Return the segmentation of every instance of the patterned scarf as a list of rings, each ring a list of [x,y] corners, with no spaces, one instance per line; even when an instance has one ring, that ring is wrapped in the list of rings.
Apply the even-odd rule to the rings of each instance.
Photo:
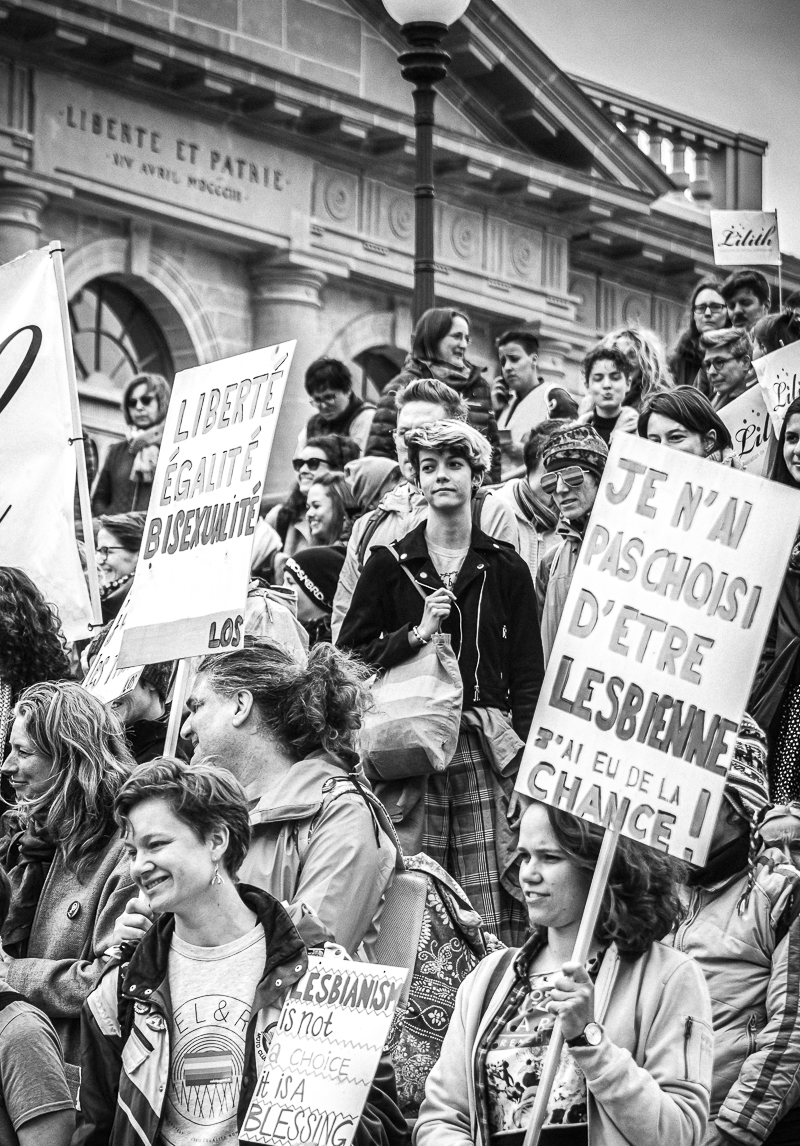
[[[126,433],[128,450],[134,457],[130,477],[131,482],[141,481],[148,483],[152,483],[155,472],[159,451],[164,429],[164,421],[156,425],[143,429],[131,426]]]
[[[534,493],[526,479],[522,478],[517,481],[514,487],[514,496],[516,501],[527,520],[533,523],[538,532],[552,532],[556,527],[558,520],[558,514],[552,506],[548,505]]]

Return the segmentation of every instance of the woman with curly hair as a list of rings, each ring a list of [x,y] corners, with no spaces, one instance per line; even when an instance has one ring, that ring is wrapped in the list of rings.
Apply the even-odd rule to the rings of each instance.
[[[11,907],[2,932],[4,960],[0,965],[0,979],[50,1016],[60,1037],[68,1067],[79,1063],[79,1015],[82,1004],[101,976],[115,921],[130,894],[131,883],[113,811],[114,798],[134,766],[120,724],[104,704],[73,682],[36,683],[20,696],[11,733],[11,752],[1,768],[15,790],[18,806],[7,818],[7,834],[0,849],[0,861],[9,874],[13,893]]]
[[[667,363],[666,352],[662,341],[654,331],[633,327],[623,327],[610,331],[599,342],[596,348],[610,349],[615,348],[624,354],[631,368],[629,389],[624,401],[623,406],[639,409],[643,400],[652,392],[671,389],[675,384]]]
[[[487,956],[461,985],[439,1060],[429,1076],[414,1139],[417,1146],[521,1146],[531,1116],[541,1069],[556,1017],[566,1039],[540,1140],[541,1146],[699,1146],[708,1118],[712,1063],[711,1004],[702,972],[690,958],[659,942],[683,916],[678,886],[679,865],[656,851],[620,837],[585,967],[571,958],[602,841],[603,830],[556,808],[533,802],[520,820],[521,882],[532,933],[522,948]]]
[[[328,644],[315,645],[303,666],[281,645],[267,639],[249,640],[245,648],[200,659],[187,701],[189,715],[181,731],[194,747],[193,763],[204,759],[223,765],[241,782],[251,800],[252,844],[239,873],[242,880],[267,891],[283,902],[301,934],[312,946],[331,938],[354,954],[364,942],[368,950],[376,937],[380,906],[394,873],[397,855],[386,813],[365,788],[353,742],[369,697],[365,682],[370,670]],[[137,938],[149,926],[152,914],[141,896],[131,904],[117,931],[118,939]]]
[[[0,567],[0,760],[4,754],[13,706],[25,688],[40,681],[70,677],[70,665],[58,615],[54,607],[48,604],[30,577],[20,569],[13,567]]]

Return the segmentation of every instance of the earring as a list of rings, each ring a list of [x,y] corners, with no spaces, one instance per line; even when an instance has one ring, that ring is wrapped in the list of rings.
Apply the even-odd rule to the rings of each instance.
[[[223,881],[222,880],[219,873],[219,864],[215,862],[214,874],[210,882],[212,886],[215,885],[221,885]]]

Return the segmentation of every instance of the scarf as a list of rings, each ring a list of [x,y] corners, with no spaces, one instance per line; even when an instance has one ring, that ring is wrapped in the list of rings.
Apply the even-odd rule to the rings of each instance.
[[[532,522],[538,532],[552,532],[556,527],[559,517],[557,512],[534,493],[526,479],[522,478],[515,483],[514,490],[514,497],[520,509],[528,521]]]
[[[732,875],[741,873],[747,870],[750,850],[750,836],[746,834],[736,838],[709,856],[704,867],[693,870],[689,876],[687,881],[690,886],[707,885],[715,884]]]
[[[129,453],[134,455],[130,478],[132,482],[140,481],[148,483],[152,483],[154,477],[159,451],[164,429],[164,421],[144,429],[130,426],[126,434]]]
[[[132,580],[135,573],[128,573],[101,587],[100,592],[101,601],[105,601],[116,592],[119,588]]]
[[[56,846],[31,819],[24,828],[11,836],[6,845],[3,863],[8,871],[12,866],[21,869],[21,877],[15,889],[8,915],[2,929],[2,941],[5,952],[15,958],[24,958],[27,954],[28,943],[36,911],[44,884],[56,852]]]

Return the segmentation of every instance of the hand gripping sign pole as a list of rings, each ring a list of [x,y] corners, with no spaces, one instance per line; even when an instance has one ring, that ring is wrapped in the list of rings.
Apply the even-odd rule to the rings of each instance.
[[[589,959],[591,944],[620,836],[615,826],[605,832],[574,948],[572,955],[572,962],[583,964]],[[557,1019],[552,1030],[550,1041],[542,1069],[530,1122],[522,1146],[537,1146],[547,1113],[548,1102],[558,1069],[564,1042],[560,1021]]]
[[[95,627],[102,625],[102,616],[99,586],[95,555],[89,485],[84,448],[84,436],[82,428],[70,330],[70,324],[63,261],[64,248],[58,240],[49,243],[49,251],[54,268],[64,342],[72,423],[72,433],[71,442],[75,450],[78,488],[86,558],[86,570]]]

